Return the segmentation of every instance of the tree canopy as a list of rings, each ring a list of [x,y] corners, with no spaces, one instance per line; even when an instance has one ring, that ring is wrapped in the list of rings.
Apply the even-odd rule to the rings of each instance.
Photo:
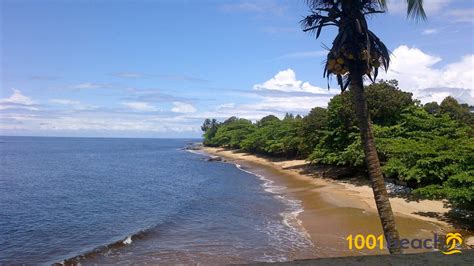
[[[447,97],[440,105],[433,103],[421,104],[412,98],[411,94],[400,90],[396,81],[382,81],[366,87],[368,106],[373,123],[376,144],[384,175],[405,182],[414,189],[416,195],[431,198],[446,198],[453,204],[467,208],[474,208],[474,140],[472,119],[473,115],[467,105],[458,103],[453,97]],[[315,107],[305,116],[286,114],[284,119],[269,115],[254,123],[248,120],[232,117],[220,123],[213,119],[206,119],[202,127],[204,134],[204,144],[242,150],[253,153],[286,158],[302,158],[316,164],[342,165],[357,168],[364,168],[364,155],[358,130],[350,90],[331,98],[327,108]]]

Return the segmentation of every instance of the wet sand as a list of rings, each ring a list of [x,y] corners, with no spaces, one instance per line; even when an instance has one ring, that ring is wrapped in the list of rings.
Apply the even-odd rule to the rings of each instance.
[[[303,160],[273,160],[249,154],[218,148],[203,147],[203,151],[209,154],[220,156],[230,161],[241,165],[252,172],[264,176],[287,189],[282,193],[296,199],[300,200],[304,211],[297,216],[302,222],[302,226],[314,244],[313,253],[302,255],[296,259],[384,254],[388,254],[388,250],[349,250],[346,236],[360,234],[364,235],[373,234],[377,236],[383,233],[374,202],[372,190],[368,185],[360,184],[354,184],[326,178],[316,178],[300,171],[307,163]],[[448,212],[450,208],[445,208],[442,201],[424,200],[416,202],[393,196],[390,200],[396,217],[397,224],[401,237],[410,239],[419,238],[423,239],[432,238],[434,234],[443,235],[449,232],[462,232],[466,243],[472,241],[472,232],[457,230],[450,224],[441,219],[419,215],[425,213],[434,213],[441,216]],[[413,249],[405,251],[409,253],[431,251],[433,250]]]

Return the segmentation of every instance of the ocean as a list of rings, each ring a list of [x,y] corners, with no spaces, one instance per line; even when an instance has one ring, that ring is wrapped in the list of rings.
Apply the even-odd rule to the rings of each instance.
[[[31,137],[0,137],[0,263],[26,263],[45,264],[70,262],[91,263],[236,263],[282,261],[293,259],[313,246],[300,224],[296,215],[302,211],[300,202],[280,193],[281,189],[264,176],[253,174],[250,170],[235,164],[220,162],[208,162],[205,154],[194,153],[183,149],[189,142],[200,141],[195,139],[142,139]]]

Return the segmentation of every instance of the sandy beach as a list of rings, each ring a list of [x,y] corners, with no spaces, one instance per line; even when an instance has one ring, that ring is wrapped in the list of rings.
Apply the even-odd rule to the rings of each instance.
[[[352,182],[348,179],[338,180],[327,178],[323,178],[324,174],[305,171],[309,164],[303,160],[284,160],[272,159],[226,149],[218,148],[204,147],[203,151],[208,154],[220,156],[226,160],[242,165],[252,172],[266,177],[286,188],[283,194],[301,201],[304,211],[297,216],[303,228],[314,243],[314,253],[308,256],[319,257],[351,256],[373,254],[388,254],[388,250],[349,250],[346,237],[351,234],[373,234],[377,236],[381,234],[382,230],[376,209],[372,190],[367,182]],[[473,245],[473,235],[471,231],[464,231],[442,218],[450,209],[444,206],[444,201],[431,200],[409,201],[400,197],[391,197],[390,201],[395,214],[398,228],[402,238],[412,239],[417,238],[433,238],[434,234],[444,235],[449,232],[462,232],[466,244]],[[425,252],[428,250],[413,249],[406,252]]]

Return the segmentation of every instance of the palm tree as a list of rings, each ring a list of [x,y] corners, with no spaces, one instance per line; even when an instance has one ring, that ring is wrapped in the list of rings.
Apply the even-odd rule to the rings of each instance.
[[[387,10],[386,0],[306,0],[311,13],[301,21],[304,31],[314,33],[318,39],[322,29],[327,26],[334,26],[338,27],[338,33],[329,51],[323,75],[328,78],[332,75],[336,76],[338,83],[343,91],[350,85],[355,105],[361,138],[365,155],[365,160],[384,234],[387,241],[399,241],[399,236],[383,177],[371,127],[363,85],[365,75],[374,82],[381,66],[385,71],[389,68],[390,56],[388,50],[381,40],[372,32],[368,28],[366,16],[378,13],[383,13]],[[423,8],[423,0],[407,0],[407,16],[414,18],[426,18]],[[401,254],[401,249],[397,246],[387,245],[391,254]]]

